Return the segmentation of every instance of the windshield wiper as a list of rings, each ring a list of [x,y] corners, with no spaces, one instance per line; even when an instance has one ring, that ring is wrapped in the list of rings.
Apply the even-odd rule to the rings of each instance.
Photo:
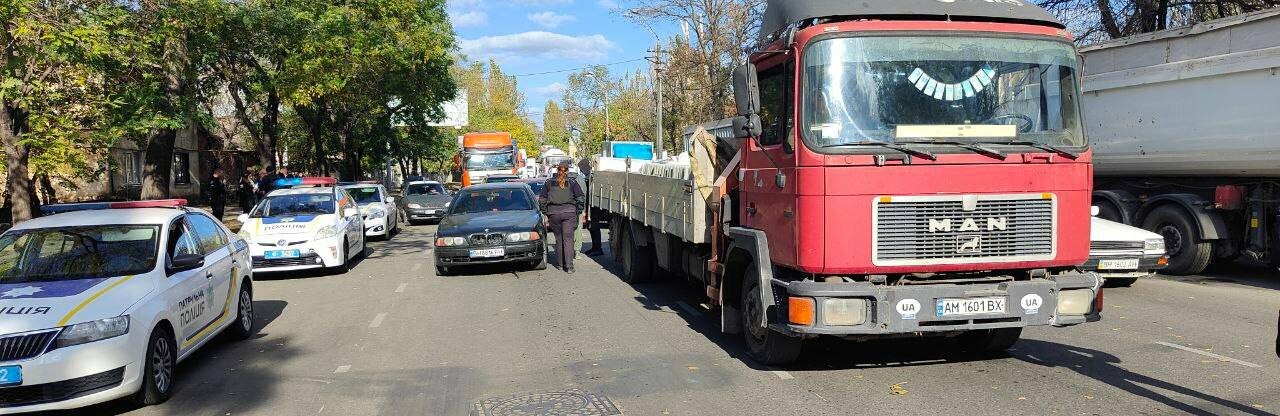
[[[1027,141],[990,141],[986,142],[980,142],[981,144],[1004,145],[1013,145],[1026,146],[1030,147],[1055,153],[1074,160],[1079,158],[1079,154],[1071,151],[1047,144]]]
[[[933,161],[937,160],[936,155],[930,152],[918,149],[914,149],[904,146],[898,144],[882,142],[858,142],[856,143],[845,143],[826,145],[822,148],[852,147],[859,146],[875,146],[895,150],[904,153],[924,158]]]
[[[984,146],[980,144],[951,141],[934,141],[930,140],[912,141],[902,141],[900,140],[896,143],[925,144],[948,145],[955,146],[994,158],[1002,160],[1008,158],[1004,152]]]

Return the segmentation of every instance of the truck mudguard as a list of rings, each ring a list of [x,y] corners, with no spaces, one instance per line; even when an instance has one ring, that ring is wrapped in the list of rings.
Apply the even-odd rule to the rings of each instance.
[[[751,259],[757,269],[760,288],[760,301],[763,309],[762,319],[766,320],[776,312],[776,304],[772,295],[772,291],[765,288],[773,289],[773,271],[767,237],[763,231],[738,227],[731,227],[726,230],[731,240],[725,252],[730,256],[742,255],[732,253],[746,253]],[[726,289],[728,279],[723,279],[721,287],[721,305],[725,305],[723,299],[726,295]],[[724,264],[732,264],[745,259],[727,257]],[[770,322],[759,322],[760,326],[769,327]],[[738,296],[739,291],[727,294],[729,296]],[[726,269],[726,274],[730,273],[732,269]]]
[[[1181,207],[1192,216],[1203,240],[1215,240],[1228,239],[1230,231],[1219,214],[1203,208],[1211,203],[1193,194],[1164,194],[1148,199],[1135,215],[1134,224],[1139,226],[1148,214],[1157,207],[1166,204],[1176,204]]]
[[[1134,207],[1136,206],[1137,198],[1129,192],[1121,190],[1095,190],[1092,196],[1095,201],[1102,200],[1107,202],[1118,208],[1122,224],[1135,225],[1136,218]]]

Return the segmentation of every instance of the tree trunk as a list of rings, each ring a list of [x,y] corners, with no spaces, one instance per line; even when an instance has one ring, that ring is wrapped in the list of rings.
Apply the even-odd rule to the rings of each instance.
[[[1118,24],[1114,13],[1111,7],[1110,0],[1097,0],[1097,5],[1100,12],[1100,18],[1103,28],[1107,31],[1108,37],[1113,39],[1123,37],[1123,33]]]
[[[278,92],[273,88],[268,94],[262,122],[263,144],[270,152],[265,153],[272,156],[272,160],[268,161],[268,164],[277,164],[282,161],[277,157],[278,152],[280,128],[279,125],[280,97]]]
[[[23,110],[5,104],[0,110],[0,143],[4,146],[6,157],[6,166],[7,180],[6,189],[11,209],[11,221],[15,223],[33,218],[38,210],[38,201],[34,200],[28,166],[30,151],[28,145],[18,143],[18,135],[27,130],[26,117]]]
[[[141,199],[166,199],[170,197],[170,182],[173,164],[173,152],[176,135],[176,131],[172,129],[162,129],[155,132],[148,141],[145,151],[141,195]]]

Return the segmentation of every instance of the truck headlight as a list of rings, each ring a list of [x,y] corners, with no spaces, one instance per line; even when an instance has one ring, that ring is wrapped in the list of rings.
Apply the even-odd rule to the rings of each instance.
[[[506,236],[506,242],[517,242],[536,241],[540,240],[540,235],[536,232],[522,232],[518,233],[508,233]]]
[[[1144,241],[1144,251],[1158,251],[1165,252],[1165,240],[1162,238],[1158,239],[1150,239]]]
[[[466,238],[462,237],[441,237],[436,239],[436,246],[441,247],[462,246],[466,244]]]
[[[423,207],[419,204],[413,203],[411,203],[406,206],[411,209],[420,209]]]
[[[1057,311],[1058,315],[1084,315],[1088,313],[1093,305],[1094,293],[1092,289],[1074,289],[1060,291],[1058,297]]]
[[[369,210],[368,219],[376,219],[385,217],[387,213],[385,209],[379,208],[373,208]]]
[[[854,326],[863,324],[866,319],[867,302],[863,299],[849,299],[831,298],[823,301],[822,318],[824,324],[830,326]]]
[[[342,233],[342,228],[337,225],[330,225],[321,228],[317,231],[316,235],[316,239],[325,239],[335,237]]]
[[[55,348],[60,348],[78,345],[111,338],[127,334],[129,327],[129,315],[115,317],[72,325],[63,328],[55,341]]]

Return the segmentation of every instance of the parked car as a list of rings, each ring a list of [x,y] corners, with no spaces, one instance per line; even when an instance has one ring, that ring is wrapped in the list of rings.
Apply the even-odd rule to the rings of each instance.
[[[365,226],[360,210],[353,197],[345,190],[337,187],[334,178],[302,178],[287,184],[290,188],[276,190],[267,195],[250,213],[241,214],[238,219],[242,224],[239,235],[250,242],[254,270],[259,273],[291,271],[318,268],[328,268],[345,273],[356,258],[363,254],[366,248]]]
[[[444,187],[441,183],[433,181],[417,181],[408,183],[403,190],[397,202],[401,205],[401,209],[405,214],[407,222],[411,225],[426,221],[438,221],[443,219],[453,197]]]
[[[535,198],[529,187],[522,183],[499,183],[478,185],[462,189],[451,202],[449,210],[439,226],[435,243],[436,268],[439,275],[448,275],[459,267],[472,265],[505,263],[521,265],[530,269],[541,270],[546,268],[545,229]]]
[[[363,216],[366,236],[388,241],[398,231],[400,218],[399,209],[394,197],[390,196],[383,185],[375,183],[358,183],[340,186],[349,193],[356,201]]]
[[[1135,283],[1137,279],[1152,276],[1157,270],[1167,266],[1168,260],[1163,236],[1139,228],[1095,217],[1091,224],[1091,239],[1090,258],[1081,268],[1086,271],[1093,271],[1102,276],[1109,287],[1128,287]]]

